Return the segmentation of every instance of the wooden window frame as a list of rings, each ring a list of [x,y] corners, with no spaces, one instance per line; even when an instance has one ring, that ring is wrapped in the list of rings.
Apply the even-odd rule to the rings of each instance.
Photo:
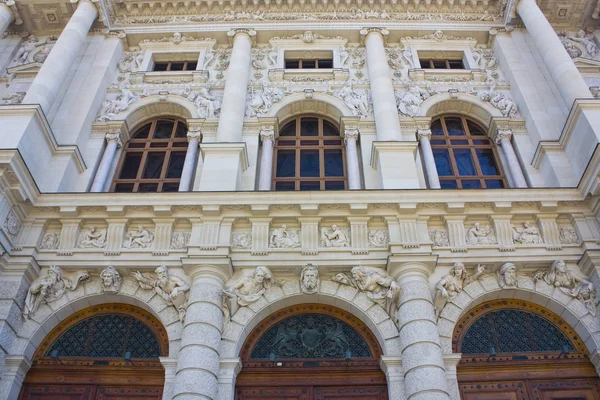
[[[187,126],[182,119],[165,117],[153,119],[144,123],[137,128],[129,141],[124,146],[110,189],[114,193],[118,184],[133,184],[133,191],[124,191],[124,193],[138,193],[140,184],[157,184],[157,190],[143,193],[155,193],[162,192],[164,184],[179,184],[181,178],[166,178],[167,171],[170,159],[172,153],[177,152],[187,153],[187,137],[175,138],[175,133],[179,124],[185,125],[187,131]],[[164,153],[163,163],[160,175],[160,178],[141,178],[146,168],[145,164],[149,153]],[[141,153],[142,155],[135,179],[128,179],[118,178],[121,174],[127,155],[134,153]],[[173,123],[170,139],[160,139],[152,137],[155,131],[157,123],[163,121],[169,121]],[[149,124],[151,125],[147,138],[136,138],[135,135]],[[152,146],[152,144],[163,144],[167,144],[164,147]],[[185,143],[185,146],[174,146],[175,143]],[[133,146],[143,144],[142,148]]]
[[[426,69],[443,69],[441,68],[437,68],[435,67],[434,62],[444,62],[445,64],[445,69],[451,69],[455,70],[466,69],[463,60],[455,59],[442,59],[424,58],[420,58],[419,61],[421,65],[421,68]],[[450,61],[460,61],[462,65],[462,68],[451,68],[450,63]],[[426,66],[424,65],[424,62],[426,62],[430,65]]]
[[[310,59],[294,58],[284,59],[284,67],[287,69],[304,69],[302,63],[308,61],[315,62],[315,67],[313,68],[306,68],[309,69],[332,69],[333,67],[333,59],[320,58]],[[287,67],[287,62],[290,61],[298,61],[299,65],[298,68],[291,68]],[[331,67],[326,67],[320,68],[319,65],[319,61],[326,61],[331,63]]]
[[[178,72],[195,71],[197,67],[197,62],[197,60],[186,60],[184,61],[154,61],[153,63],[152,72]],[[184,66],[182,70],[172,71],[171,70],[171,65],[174,63],[180,63],[183,62]],[[156,71],[154,67],[158,64],[167,64],[167,69],[163,71]],[[196,68],[195,66],[194,69],[187,69],[188,65],[193,63],[196,64]]]
[[[278,137],[275,144],[275,148],[273,160],[272,186],[273,190],[277,191],[276,187],[278,182],[295,182],[294,191],[301,191],[300,186],[301,182],[310,182],[319,181],[321,191],[327,190],[325,187],[327,181],[344,181],[344,190],[348,190],[347,170],[345,148],[344,142],[339,133],[339,126],[329,119],[320,115],[308,114],[294,117],[288,120],[280,126],[285,127],[293,121],[296,121],[296,132],[295,136],[290,136]],[[318,177],[300,177],[300,162],[301,150],[319,150],[319,163],[320,173]],[[278,155],[280,150],[295,150],[295,177],[277,177],[277,165]],[[343,176],[333,177],[334,176],[325,177],[325,150],[341,150],[343,166]],[[301,123],[302,119],[318,119],[318,136],[301,136]],[[337,129],[338,136],[323,136],[323,125],[325,120]],[[319,140],[319,145],[302,145],[301,140]],[[280,140],[296,141],[294,146],[282,146],[279,144]],[[334,140],[339,138],[340,145],[325,145],[323,140]]]
[[[500,180],[505,188],[510,188],[495,144],[492,139],[485,135],[486,130],[478,123],[475,120],[467,118],[463,115],[447,114],[435,118],[431,123],[440,119],[443,135],[431,135],[431,145],[433,152],[437,149],[444,149],[448,150],[453,175],[442,175],[438,173],[441,184],[444,181],[455,181],[457,184],[457,189],[463,189],[462,185],[462,181],[468,180],[470,181],[479,180],[482,190],[487,188],[486,180]],[[455,149],[469,149],[474,165],[476,171],[476,175],[468,176],[459,174],[458,166],[454,154]],[[491,150],[493,155],[496,166],[500,173],[499,175],[484,175],[481,169],[480,163],[476,153],[476,149]],[[461,120],[465,136],[452,136],[448,134],[448,130],[446,124],[446,118],[456,118]],[[483,136],[471,135],[467,121],[478,127],[480,131],[485,134]],[[452,144],[450,140],[467,140],[468,144],[464,145]],[[489,144],[474,144],[472,140],[487,140]],[[438,140],[444,140],[446,144],[438,144],[434,142]]]

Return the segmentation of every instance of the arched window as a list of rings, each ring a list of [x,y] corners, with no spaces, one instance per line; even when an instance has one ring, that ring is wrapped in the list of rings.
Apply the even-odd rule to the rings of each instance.
[[[500,164],[495,144],[485,133],[484,129],[473,121],[461,116],[444,116],[433,120],[431,127],[432,134],[431,139],[431,144],[440,181],[441,188],[503,188],[508,187],[507,181]]]
[[[187,144],[187,127],[183,121],[175,118],[157,118],[145,124],[134,132],[131,139],[125,145],[111,189],[114,192],[171,192],[178,191],[180,179],[186,154]]]
[[[276,153],[273,177],[275,190],[280,191],[309,190],[343,190],[347,188],[344,146],[337,127],[331,121],[319,116],[300,116],[285,123],[279,134],[275,149]]]

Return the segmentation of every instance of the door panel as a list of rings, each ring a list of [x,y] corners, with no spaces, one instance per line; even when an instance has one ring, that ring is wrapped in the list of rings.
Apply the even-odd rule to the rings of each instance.
[[[311,388],[305,387],[257,387],[253,388],[237,388],[235,400],[259,400],[263,399],[276,400],[312,400],[312,392]]]
[[[378,387],[318,387],[314,389],[314,400],[327,400],[336,399],[340,400],[344,399],[369,400],[387,400],[388,398],[387,388],[382,386]]]
[[[102,386],[98,388],[95,400],[162,400],[162,388],[155,388],[133,387],[129,386],[121,387],[110,387]]]
[[[529,400],[526,387],[523,381],[505,381],[503,382],[487,382],[465,383],[460,383],[460,389],[463,400]]]
[[[93,400],[95,396],[95,387],[72,385],[27,385],[21,393],[20,400]]]

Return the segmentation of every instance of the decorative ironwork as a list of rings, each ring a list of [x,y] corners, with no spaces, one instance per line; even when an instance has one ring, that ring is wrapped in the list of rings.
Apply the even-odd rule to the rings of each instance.
[[[126,352],[130,352],[132,358],[157,358],[161,355],[158,339],[150,328],[140,320],[129,315],[116,313],[97,315],[84,319],[72,326],[59,336],[44,355],[50,357],[55,350],[60,357],[122,358]]]
[[[292,359],[363,358],[371,358],[372,354],[367,344],[361,335],[353,328],[345,322],[337,318],[323,314],[301,314],[284,319],[267,330],[259,339],[251,354],[250,359]]]
[[[531,312],[515,309],[503,309],[489,312],[480,316],[465,332],[461,345],[460,352],[464,354],[489,354],[492,347],[497,353],[551,352],[562,351],[565,347],[572,351],[574,347],[565,334],[545,318]]]

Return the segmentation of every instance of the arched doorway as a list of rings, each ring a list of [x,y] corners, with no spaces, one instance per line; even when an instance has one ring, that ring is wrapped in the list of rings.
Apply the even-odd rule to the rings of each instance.
[[[483,303],[471,310],[457,323],[453,336],[453,351],[462,355],[457,371],[461,398],[465,400],[495,400],[499,399],[524,400],[534,399],[545,400],[600,400],[600,380],[589,358],[589,353],[580,337],[569,324],[557,315],[541,306],[523,300],[505,299]]]
[[[146,400],[161,399],[164,383],[164,371],[158,357],[168,355],[168,341],[167,332],[160,322],[146,311],[135,306],[124,304],[103,304],[84,309],[70,316],[54,328],[42,342],[33,357],[33,365],[26,376],[20,396],[22,400],[84,400],[125,399]]]
[[[382,351],[377,339],[365,324],[354,316],[336,307],[320,304],[302,304],[277,311],[266,318],[250,333],[241,350],[242,369],[237,378],[235,400],[282,399],[312,400],[337,399],[388,400],[386,378],[378,365]]]

